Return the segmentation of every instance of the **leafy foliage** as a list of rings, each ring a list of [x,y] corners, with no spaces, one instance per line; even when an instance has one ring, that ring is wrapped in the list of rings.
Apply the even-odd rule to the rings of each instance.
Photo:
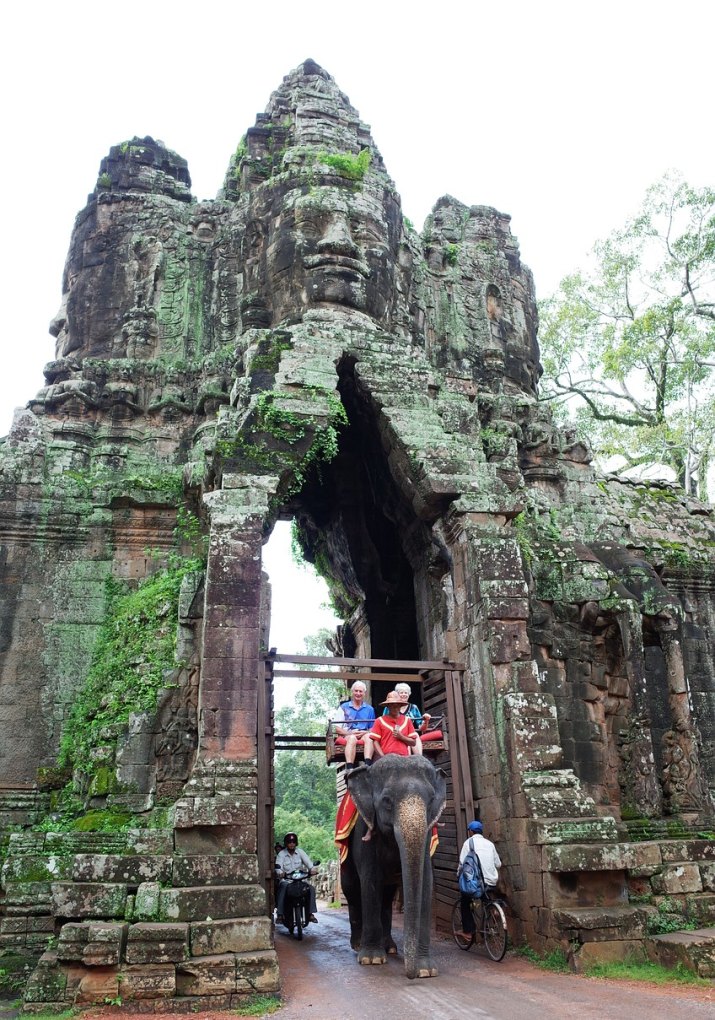
[[[705,495],[706,472],[715,441],[715,399],[712,372],[715,362],[715,191],[709,188],[695,189],[672,173],[648,190],[639,215],[594,247],[592,269],[586,273],[578,271],[562,280],[558,293],[540,304],[540,338],[545,372],[540,395],[566,413],[575,405],[578,430],[591,438],[600,455],[616,458],[622,470],[657,464],[671,469],[687,491]]]
[[[356,156],[346,153],[333,153],[319,152],[316,157],[317,161],[331,167],[339,175],[349,180],[360,181],[364,178],[371,161],[371,153],[369,148],[365,148]]]
[[[683,905],[677,901],[665,897],[658,905],[657,912],[650,914],[647,919],[646,926],[649,935],[660,935],[685,930],[695,930],[698,926],[697,922],[686,917],[683,911]]]

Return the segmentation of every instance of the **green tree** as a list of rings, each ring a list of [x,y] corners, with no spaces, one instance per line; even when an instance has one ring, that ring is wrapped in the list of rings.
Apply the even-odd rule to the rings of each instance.
[[[281,842],[286,831],[299,832],[301,845],[311,857],[323,860],[336,857],[337,852],[333,842],[334,824],[337,804],[335,769],[327,767],[323,751],[276,751],[275,770],[276,806],[274,820],[274,829],[277,840]],[[345,690],[343,681],[314,678],[307,672],[305,681],[295,681],[299,686],[292,703],[278,710],[275,717],[275,732],[285,735],[325,735],[327,717],[334,711]],[[330,655],[326,643],[331,637],[331,631],[324,630],[305,639],[306,654],[319,656]]]
[[[715,439],[715,406],[712,370],[715,366],[715,191],[709,188],[695,189],[671,173],[648,190],[639,215],[594,247],[592,269],[565,277],[555,295],[540,304],[540,340],[545,371],[540,399],[552,402],[559,416],[574,416],[581,433],[589,437],[598,455],[617,459],[615,470],[641,469],[648,465],[665,465],[687,491],[706,497],[706,478]]]

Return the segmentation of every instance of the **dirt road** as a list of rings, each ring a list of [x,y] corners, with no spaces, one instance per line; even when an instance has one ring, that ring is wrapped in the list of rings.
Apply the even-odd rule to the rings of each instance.
[[[279,930],[275,934],[283,981],[284,1006],[276,1015],[277,1020],[392,1020],[432,1018],[443,1020],[563,1020],[595,1018],[613,1020],[661,1020],[695,1020],[715,1017],[715,989],[679,989],[671,985],[665,990],[649,985],[598,980],[546,972],[510,953],[499,965],[489,960],[481,950],[460,951],[451,939],[438,936],[433,943],[439,975],[434,979],[407,981],[401,956],[390,958],[387,966],[360,967],[349,947],[346,911],[321,910],[318,925],[311,925],[301,943]],[[394,932],[400,949],[401,932]]]

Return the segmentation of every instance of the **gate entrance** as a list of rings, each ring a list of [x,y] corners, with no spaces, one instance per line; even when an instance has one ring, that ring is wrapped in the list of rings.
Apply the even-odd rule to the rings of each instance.
[[[274,799],[273,752],[283,750],[310,750],[316,752],[316,768],[336,764],[338,801],[345,789],[343,756],[332,741],[330,726],[326,723],[326,736],[275,734],[273,720],[273,681],[277,678],[342,680],[346,686],[359,679],[368,685],[371,703],[376,706],[400,681],[410,683],[414,700],[422,710],[441,722],[444,740],[424,743],[424,751],[447,776],[447,802],[439,824],[439,844],[433,858],[435,909],[435,919],[439,927],[448,924],[454,899],[456,861],[468,822],[475,816],[462,689],[464,667],[456,662],[331,657],[279,654],[272,651],[260,661],[258,766],[259,786],[258,841],[262,878],[268,895],[273,881],[273,819]],[[311,666],[310,672],[299,667]]]

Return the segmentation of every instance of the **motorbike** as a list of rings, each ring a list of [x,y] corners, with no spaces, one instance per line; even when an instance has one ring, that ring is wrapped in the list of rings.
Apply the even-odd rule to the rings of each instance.
[[[288,875],[287,879],[290,883],[286,890],[284,905],[284,923],[290,934],[299,940],[303,939],[303,931],[310,922],[310,899],[311,887],[307,880],[309,874],[307,870],[298,869]],[[314,867],[318,866],[321,861],[316,861]]]

